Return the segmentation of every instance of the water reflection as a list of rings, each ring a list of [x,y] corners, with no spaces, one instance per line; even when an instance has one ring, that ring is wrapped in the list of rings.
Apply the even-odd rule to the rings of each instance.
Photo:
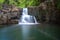
[[[29,36],[30,28],[32,28],[28,25],[22,25],[22,32],[23,40],[27,40],[27,39]]]
[[[35,39],[35,36],[32,35],[35,35],[36,31],[35,33],[36,27],[36,25],[27,25],[23,24],[25,25],[19,25],[20,29],[21,27],[22,35],[22,40],[31,40]]]

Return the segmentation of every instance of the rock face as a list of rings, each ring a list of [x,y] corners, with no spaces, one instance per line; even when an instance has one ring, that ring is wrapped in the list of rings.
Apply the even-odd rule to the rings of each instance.
[[[57,12],[60,10],[56,9],[56,8],[53,0],[49,1],[42,2],[39,6],[39,10],[40,14],[41,19],[40,17],[41,22],[50,23],[60,23],[60,20],[59,22],[60,18],[59,19],[60,15],[59,17],[60,13],[60,12]]]
[[[20,18],[20,10],[22,9],[17,8],[17,7],[12,5],[8,5],[4,4],[6,5],[2,5],[2,10],[0,10],[0,24],[14,24],[18,23],[18,19]]]
[[[39,6],[29,7],[28,6],[29,12],[29,14],[35,16],[36,16],[38,22],[43,23],[43,22],[46,23],[60,23],[60,13],[58,9],[56,9],[54,2],[54,0],[50,0],[49,2],[48,0],[46,1],[41,2]]]

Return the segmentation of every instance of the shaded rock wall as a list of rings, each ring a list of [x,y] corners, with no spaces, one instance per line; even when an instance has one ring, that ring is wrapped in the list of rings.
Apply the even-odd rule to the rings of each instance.
[[[29,7],[28,6],[29,12],[29,14],[35,16],[36,17],[38,22],[43,23],[43,22],[46,23],[60,23],[60,13],[58,9],[57,10],[54,3],[55,2],[51,0],[49,3],[49,1],[45,1],[41,3],[40,4],[39,6]]]
[[[2,5],[2,10],[0,10],[0,24],[13,24],[18,23],[18,19],[20,18],[21,10],[21,8],[17,8],[17,7],[12,5],[8,5],[4,4],[6,5]]]

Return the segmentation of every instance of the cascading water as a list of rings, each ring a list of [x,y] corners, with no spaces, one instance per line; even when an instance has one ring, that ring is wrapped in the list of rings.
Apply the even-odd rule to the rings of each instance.
[[[35,17],[35,16],[28,15],[28,8],[23,8],[23,11],[21,17],[19,21],[19,24],[37,24],[38,23]]]

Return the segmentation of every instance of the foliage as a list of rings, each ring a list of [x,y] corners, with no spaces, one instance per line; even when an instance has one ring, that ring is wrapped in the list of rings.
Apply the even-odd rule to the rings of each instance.
[[[24,7],[33,6],[37,6],[41,3],[40,2],[39,0],[0,0],[0,4],[13,4],[19,7],[23,7],[22,8]]]
[[[59,10],[60,8],[60,0],[56,0],[56,5]]]
[[[4,1],[5,0],[0,0],[0,4],[2,4]]]
[[[18,7],[22,7],[20,8],[31,6],[38,6],[40,4],[40,0],[0,0],[0,10],[2,8],[1,5],[2,4],[12,4],[17,6]],[[60,0],[56,0],[55,4],[56,2],[56,6],[59,10],[60,8]],[[49,1],[50,1],[51,0],[49,0]]]

